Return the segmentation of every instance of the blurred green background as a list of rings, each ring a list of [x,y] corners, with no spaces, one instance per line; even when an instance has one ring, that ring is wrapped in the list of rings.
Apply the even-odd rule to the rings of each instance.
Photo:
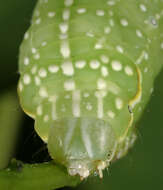
[[[137,125],[139,135],[136,144],[126,157],[115,163],[104,173],[104,179],[101,180],[96,177],[92,177],[81,184],[75,189],[82,190],[92,190],[90,189],[99,190],[132,190],[154,190],[152,189],[163,190],[163,70],[156,80],[153,94],[149,103],[140,121]],[[1,64],[0,75],[0,92],[2,93],[10,90],[11,88],[16,90],[16,84],[19,76],[18,73],[18,65],[17,67],[19,46],[22,40],[23,36],[29,25],[33,8],[37,0],[6,0],[1,2],[0,9],[0,60]],[[31,132],[33,135],[33,121],[23,114],[23,122],[22,122],[20,135],[28,134],[25,140],[27,143],[22,143],[22,137],[19,137],[19,143],[23,145],[29,144],[27,141],[32,141],[29,143],[35,143],[36,140],[31,140]],[[18,147],[17,158],[27,160],[31,158],[28,154],[28,149],[26,146],[26,153],[23,157],[28,157],[28,159],[23,158],[21,154],[23,149],[19,144]],[[34,149],[32,154],[34,154],[40,146],[44,146],[41,141],[37,139],[37,144],[32,146],[36,148]],[[29,128],[31,131],[27,132]],[[41,155],[44,157],[45,153]]]

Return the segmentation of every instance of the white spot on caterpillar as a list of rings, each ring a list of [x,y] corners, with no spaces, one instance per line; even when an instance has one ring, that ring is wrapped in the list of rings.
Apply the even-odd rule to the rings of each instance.
[[[49,72],[53,73],[57,73],[59,71],[59,67],[56,65],[50,65],[48,68]]]
[[[161,48],[162,50],[163,48],[163,41],[160,46]]]
[[[136,35],[140,38],[144,37],[143,36],[140,30],[137,29],[136,31]]]
[[[118,61],[112,61],[112,69],[115,71],[121,71],[122,70],[122,66],[120,62]]]
[[[64,2],[65,6],[70,7],[68,6],[73,6],[71,5],[75,2],[72,0],[65,0]]]
[[[68,80],[64,82],[64,89],[67,91],[71,91],[75,90],[75,82],[72,80]]]
[[[108,26],[107,25],[104,29],[104,33],[107,34],[109,34],[111,31],[110,27]]]
[[[38,26],[41,22],[41,18],[38,18],[38,20],[37,18],[35,22]]]
[[[124,52],[123,48],[119,45],[117,46],[116,47],[116,48],[119,53],[123,53]]]
[[[154,89],[155,88],[151,88],[150,91],[151,95],[153,93]]]
[[[75,64],[76,68],[77,68],[81,69],[85,67],[86,63],[86,61],[82,60],[78,60],[80,61],[76,61]]]
[[[63,41],[61,44],[61,49],[60,50],[63,57],[66,58],[70,57],[70,52],[69,43],[67,41]]]
[[[128,26],[128,21],[127,20],[123,18],[123,19],[120,20],[121,25],[125,27]]]
[[[43,122],[48,122],[49,120],[49,116],[47,115],[45,115],[43,119],[45,121]]]
[[[41,78],[45,78],[47,75],[47,71],[43,68],[41,68],[38,73]]]
[[[111,111],[108,111],[107,114],[112,120],[115,116],[115,113]]]
[[[19,87],[20,93],[23,89],[23,85],[20,81],[19,83]]]
[[[96,44],[95,45],[95,49],[102,49],[103,47],[103,45],[106,39],[104,38],[100,38]]]
[[[31,50],[34,55],[37,51],[36,48],[32,48]]]
[[[119,98],[116,98],[115,102],[116,108],[120,110],[121,108],[122,110],[123,105],[123,101]]]
[[[110,19],[109,22],[110,26],[113,27],[114,27],[115,24],[113,19]]]
[[[96,13],[97,16],[104,16],[105,12],[102,10],[97,10]]]
[[[91,37],[91,38],[95,36],[94,35],[92,32],[86,32],[86,36]]]
[[[131,67],[130,66],[126,66],[125,69],[125,73],[130,76],[134,75],[133,74],[133,71]]]
[[[41,116],[43,111],[42,110],[42,106],[40,104],[37,108],[36,113],[37,111],[37,115]]]
[[[87,92],[85,92],[83,95],[84,98],[87,98],[91,95]]]
[[[57,118],[56,106],[57,96],[53,96],[49,98],[49,102],[52,102],[52,110],[51,115],[52,113],[52,119],[54,120],[58,119]]]
[[[97,60],[94,60],[90,61],[90,67],[93,69],[98,69],[100,65],[100,62]]]
[[[39,77],[37,75],[35,78],[35,83],[38,87],[41,83],[41,81]]]
[[[141,11],[146,12],[147,10],[146,6],[144,4],[140,4],[140,7]]]
[[[105,55],[101,55],[100,59],[101,59],[102,62],[106,64],[107,63],[109,63],[109,58]]]
[[[93,107],[92,106],[90,102],[89,101],[86,105],[86,109],[90,111],[91,111]]]
[[[48,95],[47,91],[45,87],[41,87],[39,91],[39,95],[43,98],[47,98],[48,96]]]
[[[74,71],[73,66],[71,61],[65,61],[62,65],[61,67],[63,71],[64,74],[68,76],[72,76],[74,73]]]
[[[144,73],[148,72],[148,68],[146,66],[144,69]]]
[[[78,10],[77,8],[77,13],[80,14],[82,14],[86,12],[86,9],[84,8],[79,8]]]
[[[103,99],[106,95],[107,93],[104,91],[97,91],[96,90],[95,95],[97,98],[97,117],[101,119],[101,117],[102,119],[104,114],[103,111]]]
[[[40,59],[40,54],[38,53],[34,55],[34,59],[36,60]]]
[[[36,65],[32,67],[31,72],[33,75],[36,74],[37,70],[37,66]]]
[[[24,65],[28,65],[29,63],[29,59],[30,58],[26,57],[24,59]]]
[[[30,84],[31,80],[30,75],[26,74],[25,74],[23,78],[24,84],[26,85]]]
[[[72,108],[73,116],[76,117],[80,117],[80,91],[78,90],[76,90],[72,92]]]
[[[158,23],[156,19],[154,18],[156,17],[150,16],[148,21],[147,22],[148,25],[149,23],[153,25],[152,26],[156,28],[157,26],[158,28]]]
[[[24,38],[26,41],[29,37],[29,33],[27,31],[24,36]]]
[[[63,34],[67,32],[69,27],[67,23],[61,23],[59,26],[61,33],[63,33]]]
[[[101,68],[101,72],[103,77],[107,77],[109,73],[107,67],[103,66]]]
[[[42,42],[41,46],[43,47],[47,45],[47,42],[45,41],[43,42]]]
[[[98,90],[102,90],[106,89],[107,85],[105,80],[101,79],[98,79],[97,84],[97,88]]]
[[[111,6],[115,5],[115,1],[110,0],[106,3]]]
[[[69,21],[70,15],[70,10],[67,9],[63,11],[63,16],[62,14],[63,20],[67,21],[68,19]]]
[[[103,47],[102,43],[98,42],[100,43],[96,43],[95,45],[95,49],[102,49]]]
[[[48,17],[51,18],[55,16],[55,12],[48,12]]]
[[[149,57],[148,53],[144,51],[144,59],[147,60],[149,59]]]

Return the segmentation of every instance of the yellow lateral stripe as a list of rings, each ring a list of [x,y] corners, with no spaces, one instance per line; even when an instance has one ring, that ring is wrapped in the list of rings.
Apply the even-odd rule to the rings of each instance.
[[[131,108],[132,109],[134,108],[136,104],[140,102],[142,95],[142,77],[140,69],[137,67],[136,67],[138,82],[137,88],[137,92],[135,96],[130,100],[129,101],[129,105]],[[127,128],[124,133],[124,134],[119,140],[119,142],[122,142],[125,138],[126,137],[129,130],[133,123],[134,119],[134,115],[135,114],[131,113],[131,117]]]
[[[128,132],[130,128],[131,127],[134,120],[134,116],[132,112],[131,115],[129,123],[127,129],[125,131],[123,136],[121,138],[120,136],[119,143],[120,143],[124,140],[127,135]]]
[[[136,94],[134,98],[129,101],[129,106],[133,109],[137,103],[139,103],[141,99],[142,95],[142,85],[141,87],[142,83],[142,75],[140,70],[137,66],[136,68],[138,81],[137,89],[138,89]]]

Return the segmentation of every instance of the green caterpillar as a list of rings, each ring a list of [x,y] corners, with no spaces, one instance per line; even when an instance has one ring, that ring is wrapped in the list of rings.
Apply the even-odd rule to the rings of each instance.
[[[39,0],[34,12],[31,26],[25,35],[20,50],[19,65],[19,69],[21,76],[19,81],[18,90],[22,107],[26,113],[35,120],[35,128],[40,137],[47,143],[49,152],[52,158],[57,162],[66,166],[70,175],[79,175],[84,178],[97,171],[102,178],[102,170],[109,166],[110,162],[120,158],[125,155],[136,139],[135,125],[141,114],[153,90],[153,83],[155,78],[161,69],[163,64],[163,0],[124,0]]]

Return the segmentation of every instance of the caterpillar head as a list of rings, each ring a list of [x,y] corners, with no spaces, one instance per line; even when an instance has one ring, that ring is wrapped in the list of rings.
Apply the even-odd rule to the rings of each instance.
[[[58,162],[63,164],[67,166],[68,170],[71,175],[79,175],[83,178],[87,177],[94,171],[98,171],[101,177],[102,175],[102,170],[106,168],[109,164],[109,159],[112,159],[116,149],[116,141],[114,132],[107,122],[95,118],[85,117],[86,118],[82,117],[78,118],[66,118],[56,121],[52,127],[51,126],[48,142],[48,147],[50,151],[53,158]]]
[[[139,6],[139,2],[102,0],[74,1],[76,0],[39,0],[35,10],[31,26],[26,34],[20,50],[19,68],[21,76],[18,89],[20,98],[21,105],[26,113],[35,119],[35,129],[40,136],[47,144],[50,154],[55,161],[65,165],[68,169],[70,175],[79,175],[83,178],[87,177],[92,173],[97,170],[102,177],[102,170],[106,168],[110,162],[123,156],[133,143],[136,137],[133,126],[140,115],[143,106],[150,95],[149,91],[151,84],[143,83],[143,78],[152,82],[152,62],[149,58],[148,52],[153,51],[150,47],[153,42],[157,38],[152,38],[155,31],[157,32],[158,25],[154,27],[148,22],[144,26],[144,19],[147,21],[152,18],[145,9],[145,6]],[[124,8],[131,12],[134,10],[133,18],[129,16],[128,12],[122,9],[122,2]],[[137,14],[143,18],[138,20]],[[144,34],[149,34],[147,38]],[[149,68],[149,74],[146,74]]]

